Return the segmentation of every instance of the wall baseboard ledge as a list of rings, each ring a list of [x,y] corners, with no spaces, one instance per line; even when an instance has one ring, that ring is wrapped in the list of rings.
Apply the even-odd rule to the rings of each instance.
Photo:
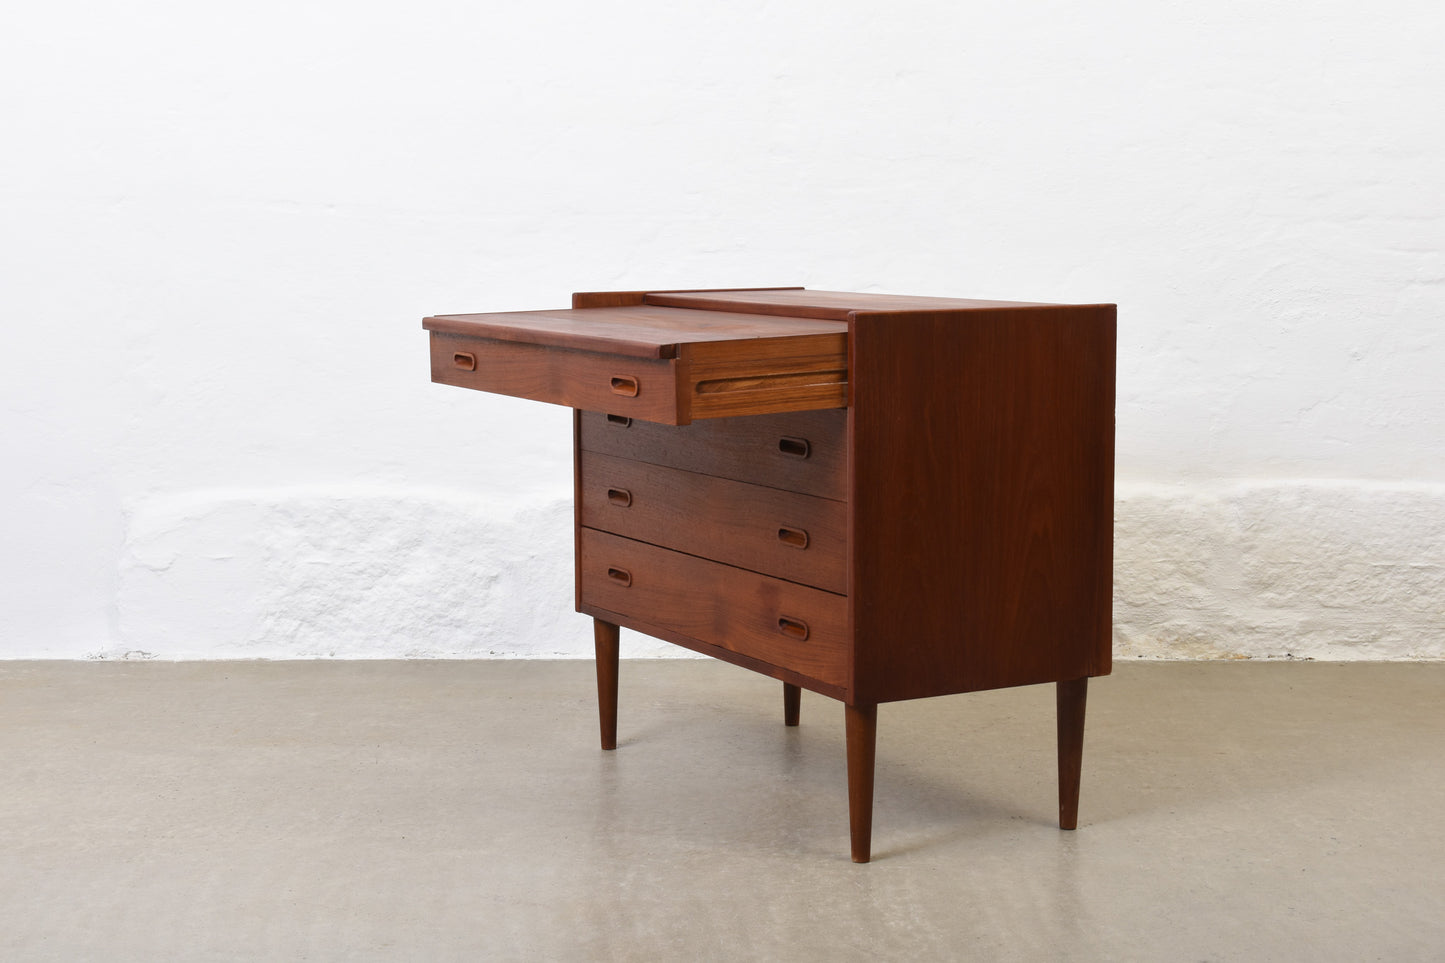
[[[574,612],[570,493],[553,492],[500,501],[448,490],[357,488],[288,488],[181,492],[130,506],[118,572],[114,637],[69,652],[13,640],[0,657],[128,661],[192,659],[585,658],[592,652],[588,621]],[[1445,659],[1445,485],[1331,480],[1269,480],[1191,486],[1120,482],[1115,503],[1114,651],[1118,660],[1433,661]],[[633,658],[683,656],[677,648],[628,632],[623,655]]]

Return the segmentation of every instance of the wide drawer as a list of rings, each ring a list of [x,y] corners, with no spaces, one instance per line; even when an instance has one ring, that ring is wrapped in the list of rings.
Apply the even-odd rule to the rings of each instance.
[[[430,317],[423,324],[431,333],[431,369],[435,382],[675,425],[689,424],[695,419],[840,407],[847,403],[846,327],[818,320],[775,318],[649,306]]]
[[[846,511],[842,502],[584,451],[580,457],[580,517],[582,525],[842,594],[846,593]]]
[[[584,609],[590,606],[622,615],[643,632],[651,627],[721,647],[841,688],[848,685],[847,602],[845,597],[585,528],[580,532],[580,601]]]
[[[630,358],[523,343],[433,333],[431,337],[431,372],[433,382],[580,408],[623,412],[633,417],[672,424],[679,423],[675,360]]]
[[[706,421],[682,427],[655,424],[588,410],[580,414],[579,447],[584,450],[836,500],[847,498],[846,410],[835,409],[740,417]]]

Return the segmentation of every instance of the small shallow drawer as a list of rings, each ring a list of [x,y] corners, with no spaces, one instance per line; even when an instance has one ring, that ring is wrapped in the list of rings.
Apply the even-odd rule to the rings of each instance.
[[[649,626],[718,646],[841,688],[848,684],[847,605],[845,597],[585,528],[581,531],[580,600],[584,609],[590,606],[625,616],[644,630]]]
[[[433,333],[431,340],[431,365],[433,382],[586,409],[617,411],[634,418],[673,424],[679,421],[675,360],[627,358],[594,352],[578,351],[526,343],[473,338]]]
[[[846,325],[826,321],[642,306],[429,317],[422,323],[431,333],[431,368],[435,382],[674,425],[686,425],[697,419],[842,407],[847,402]]]
[[[581,455],[580,516],[582,525],[838,593],[845,594],[846,505],[842,502],[584,451]]]
[[[620,415],[586,411],[580,414],[579,447],[584,450],[841,501],[846,498],[846,410],[836,409],[738,417],[705,421],[682,427],[654,424]]]

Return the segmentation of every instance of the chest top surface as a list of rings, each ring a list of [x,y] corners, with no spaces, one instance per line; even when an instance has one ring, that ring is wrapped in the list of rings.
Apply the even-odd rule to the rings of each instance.
[[[841,335],[846,333],[846,323],[732,311],[646,305],[474,314],[442,315],[426,318],[423,326],[435,332],[643,358],[677,358],[685,355],[692,346],[736,341],[816,335]]]

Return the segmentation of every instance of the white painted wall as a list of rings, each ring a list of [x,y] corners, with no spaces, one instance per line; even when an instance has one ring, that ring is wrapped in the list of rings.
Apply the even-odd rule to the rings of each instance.
[[[428,384],[423,314],[564,305],[572,289],[774,284],[954,296],[1119,303],[1117,623],[1123,656],[1445,657],[1445,140],[1441,5],[1423,0],[1262,4],[1104,0],[1098,3],[663,3],[257,0],[248,5],[60,0],[8,8],[0,24],[0,414],[6,465],[0,476],[0,657],[231,657],[585,654],[588,623],[571,611],[569,414],[560,410]],[[657,651],[633,637],[624,654]]]

